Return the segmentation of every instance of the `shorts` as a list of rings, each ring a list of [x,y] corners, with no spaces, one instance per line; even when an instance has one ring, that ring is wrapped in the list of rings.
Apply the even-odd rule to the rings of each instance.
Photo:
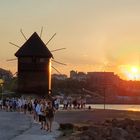
[[[42,121],[46,122],[46,120],[45,116],[41,115],[39,115],[39,122],[44,122]]]

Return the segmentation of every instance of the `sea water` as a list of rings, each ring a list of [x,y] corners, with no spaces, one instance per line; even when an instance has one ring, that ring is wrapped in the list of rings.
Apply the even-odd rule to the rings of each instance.
[[[102,104],[87,104],[86,107],[87,109],[90,105],[92,109],[105,109],[103,108],[107,109],[120,110],[136,111],[140,111],[140,105],[132,105],[134,104],[130,105],[126,105],[122,104],[124,105],[120,104],[104,104],[106,105]]]

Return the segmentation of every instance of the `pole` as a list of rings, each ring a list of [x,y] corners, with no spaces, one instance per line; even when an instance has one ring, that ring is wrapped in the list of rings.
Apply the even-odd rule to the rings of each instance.
[[[1,84],[1,89],[2,93],[1,94],[2,96],[1,97],[3,102],[3,84]]]
[[[104,109],[105,111],[105,107],[106,99],[105,88],[104,86]]]

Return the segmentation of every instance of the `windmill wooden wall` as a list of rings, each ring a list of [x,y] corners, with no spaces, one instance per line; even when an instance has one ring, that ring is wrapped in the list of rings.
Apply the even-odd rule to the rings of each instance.
[[[53,57],[51,53],[43,42],[37,34],[38,33],[34,33],[22,46],[15,54],[16,57],[18,57],[18,90],[17,88],[18,93],[31,94],[35,94],[38,96],[44,96],[48,94],[49,90],[51,90],[51,58]]]

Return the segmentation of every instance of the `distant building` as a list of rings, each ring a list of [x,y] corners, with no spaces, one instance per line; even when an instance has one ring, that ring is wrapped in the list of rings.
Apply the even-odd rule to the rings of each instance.
[[[72,70],[71,72],[70,70],[70,78],[73,79],[77,79],[77,71]]]
[[[67,79],[67,75],[63,74],[52,74],[52,79],[62,80],[66,80]]]
[[[70,71],[70,78],[74,80],[83,81],[85,81],[87,78],[87,74],[83,72],[79,72],[75,71],[71,70],[73,71]]]
[[[77,77],[78,81],[85,81],[87,78],[87,74],[83,72],[78,72]]]
[[[121,84],[120,85],[121,89],[123,89],[123,95],[128,96],[140,96],[140,81],[130,81],[132,80],[128,81],[122,80]]]
[[[11,71],[0,68],[0,79],[2,79],[6,82],[7,82],[12,79],[13,75],[12,75]]]
[[[114,72],[88,72],[87,75],[88,80],[90,80],[93,84],[94,82],[95,87],[97,85],[103,85],[101,86],[106,85],[111,85],[115,84],[115,86],[120,79],[119,76],[114,74]]]
[[[117,88],[117,86],[118,88],[120,84],[120,80],[119,76],[115,75],[114,72],[88,72],[87,75],[87,79],[88,85],[90,89],[97,90],[97,91],[102,93],[105,92],[107,96],[109,96],[116,95],[118,91]]]

